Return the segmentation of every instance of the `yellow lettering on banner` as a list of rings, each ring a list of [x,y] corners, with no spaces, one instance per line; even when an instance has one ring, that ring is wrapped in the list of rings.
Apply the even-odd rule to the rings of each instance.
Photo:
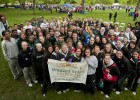
[[[76,64],[69,63],[65,62],[67,63],[57,63],[57,66],[60,67],[74,67],[78,65]]]

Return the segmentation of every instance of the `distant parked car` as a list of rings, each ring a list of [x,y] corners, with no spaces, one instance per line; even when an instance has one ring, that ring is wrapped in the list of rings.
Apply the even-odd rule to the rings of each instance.
[[[5,8],[5,6],[6,5],[2,4],[1,3],[0,8]]]

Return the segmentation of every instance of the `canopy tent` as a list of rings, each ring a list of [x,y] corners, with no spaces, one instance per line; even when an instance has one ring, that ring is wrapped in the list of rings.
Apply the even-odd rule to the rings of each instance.
[[[61,6],[68,7],[72,7],[72,5],[70,4],[64,4]]]

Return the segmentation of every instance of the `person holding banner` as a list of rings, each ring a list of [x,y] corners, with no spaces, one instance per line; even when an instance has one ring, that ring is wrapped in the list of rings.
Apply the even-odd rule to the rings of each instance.
[[[63,43],[59,52],[57,55],[57,60],[63,61],[72,62],[72,55],[68,49],[68,47],[66,43]],[[66,83],[59,82],[55,83],[56,92],[59,94],[62,94],[62,90],[65,94],[65,92],[69,91],[69,85],[71,84],[67,83]]]
[[[109,54],[105,54],[105,56],[103,62],[103,76],[104,84],[103,92],[100,92],[103,94],[104,91],[105,97],[105,98],[109,98],[110,95],[116,83],[117,83],[118,77],[120,73],[119,69],[118,68],[114,62],[111,58],[111,55]]]
[[[97,58],[93,55],[91,55],[91,51],[90,48],[86,48],[84,52],[84,54],[81,60],[81,62],[82,62],[86,61],[88,64],[88,70],[86,84],[85,88],[85,92],[89,91],[90,93],[94,94],[95,92],[96,80],[96,76],[95,72],[96,74],[96,69],[98,66],[98,62]]]
[[[51,56],[50,59],[59,60],[58,57],[59,51],[60,49],[58,45],[55,45],[54,47],[54,51]]]
[[[73,62],[81,62],[82,52],[83,51],[79,48],[77,48],[74,54],[73,58]],[[74,89],[75,89],[74,92],[81,92],[82,86],[84,85],[76,83],[75,82]]]

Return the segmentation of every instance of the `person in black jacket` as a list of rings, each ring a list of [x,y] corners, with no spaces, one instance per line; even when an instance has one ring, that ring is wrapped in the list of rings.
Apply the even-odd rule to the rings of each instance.
[[[92,50],[94,50],[93,53],[97,58],[98,60],[98,66],[96,70],[96,85],[97,89],[101,90],[102,86],[101,88],[99,84],[101,79],[102,79],[103,75],[103,70],[102,72],[103,64],[103,60],[104,56],[103,58],[104,54],[100,51],[100,47],[98,46],[94,46],[96,47]]]
[[[48,59],[50,59],[51,56],[53,51],[53,46],[51,45],[49,45],[47,49],[44,53],[44,57],[42,62],[43,64],[42,68],[43,70],[43,81],[42,92],[43,96],[46,96],[47,90],[47,85],[50,81],[49,71],[48,68],[48,63],[47,65]]]
[[[59,60],[58,55],[60,49],[58,45],[55,45],[54,47],[54,51],[50,57],[50,59]]]
[[[28,47],[28,46],[27,42],[23,41],[21,45],[22,45],[22,50],[19,52],[18,57],[19,66],[22,68],[24,76],[26,82],[29,86],[30,88],[32,85],[31,81],[35,81],[33,82],[35,83],[39,82],[36,80],[35,74],[32,67],[31,58],[31,51]]]
[[[86,46],[89,47],[91,51],[94,49],[95,45],[94,41],[95,43],[94,37],[90,37],[89,44]]]
[[[36,46],[36,47],[32,54],[32,65],[34,69],[35,73],[35,74],[37,77],[38,82],[41,84],[42,87],[43,82],[43,78],[44,80],[43,75],[43,64],[44,66],[43,60],[45,56],[44,55],[44,51],[41,43],[37,43]]]
[[[18,50],[20,51],[22,49],[21,45],[22,41],[26,41],[26,37],[24,33],[21,33],[19,39],[17,40]]]
[[[109,20],[111,20],[113,14],[112,13],[111,11],[109,14]]]
[[[131,88],[131,90],[134,96],[135,94],[136,96],[136,92],[139,82],[140,84],[140,57],[138,51],[137,52],[136,50],[132,52],[132,59],[130,60],[132,69],[131,68],[131,73],[129,79],[128,78],[128,83],[126,87],[123,89],[127,90]]]
[[[117,12],[115,12],[114,17],[114,22],[116,22],[117,14]]]
[[[55,56],[53,56],[54,54],[53,52],[52,56],[55,58],[52,58],[60,61],[65,61],[72,62],[72,54],[68,51],[68,47],[66,43],[63,43],[59,53],[55,53]],[[67,83],[59,82],[55,82],[55,89],[58,94],[61,94],[62,92],[66,93],[65,92],[69,91],[69,85],[71,84]]]
[[[125,79],[129,77],[131,65],[129,60],[124,56],[123,57],[123,52],[120,50],[119,49],[116,53],[116,54],[113,58],[113,60],[116,64],[118,67],[120,71],[120,75],[117,82],[116,87],[116,94],[121,94],[119,93],[123,90],[121,88],[123,83],[125,80]]]
[[[123,41],[121,40],[117,40],[116,44],[116,48],[114,49],[119,50],[121,50],[123,52],[124,56],[128,58],[130,61],[131,57],[131,54],[129,50],[123,45]]]

